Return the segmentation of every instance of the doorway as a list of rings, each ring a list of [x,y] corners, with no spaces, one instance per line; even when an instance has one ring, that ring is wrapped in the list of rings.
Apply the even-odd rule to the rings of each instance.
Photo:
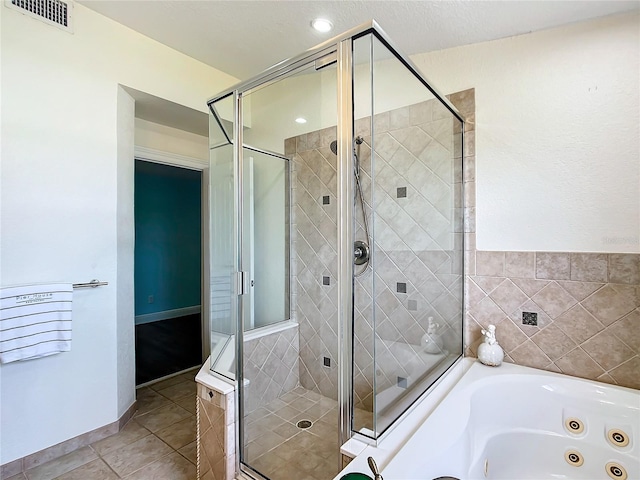
[[[142,385],[200,365],[202,361],[202,195],[202,171],[135,159],[135,189],[134,199],[135,221],[135,245],[134,256],[136,385]]]

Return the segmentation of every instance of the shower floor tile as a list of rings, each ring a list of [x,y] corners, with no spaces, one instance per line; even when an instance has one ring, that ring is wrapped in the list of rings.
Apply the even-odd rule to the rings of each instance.
[[[244,462],[271,480],[326,480],[334,477],[340,470],[340,448],[338,432],[338,403],[315,392],[298,387],[283,396],[247,415],[245,434],[248,441],[245,445],[245,455]],[[311,427],[304,429],[295,426],[301,420],[307,420],[313,423]]]

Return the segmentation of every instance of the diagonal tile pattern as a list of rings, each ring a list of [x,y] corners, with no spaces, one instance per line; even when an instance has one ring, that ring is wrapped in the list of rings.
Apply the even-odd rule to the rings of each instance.
[[[15,476],[10,480],[84,480],[88,479],[113,480],[123,479],[132,480],[148,480],[162,478],[174,480],[193,480],[196,476],[195,457],[193,453],[196,441],[195,414],[179,405],[188,402],[195,408],[196,385],[194,379],[197,372],[193,370],[137,390],[138,411],[120,432],[63,456],[29,469]]]
[[[511,252],[488,252],[494,255],[477,255],[476,260],[476,272],[495,272],[495,258],[505,254],[507,259],[528,256],[534,260],[535,269],[511,269],[507,262],[504,271],[520,272],[523,277],[472,275],[468,277],[467,291],[468,329],[467,346],[471,354],[475,353],[481,329],[492,323],[498,327],[498,338],[508,356],[516,363],[639,389],[640,380],[634,367],[640,360],[640,290],[640,255],[631,254],[520,252],[518,257]],[[537,313],[538,326],[522,325],[522,312]]]
[[[474,356],[481,337],[480,331],[490,323],[497,325],[499,342],[505,350],[505,359],[519,364],[634,388],[640,387],[640,254],[572,252],[521,252],[477,251],[475,237],[475,138],[473,134],[475,117],[475,91],[471,89],[449,96],[452,102],[467,119],[465,126],[464,180],[466,208],[469,214],[465,216],[465,355]],[[537,326],[523,324],[523,312],[537,313]]]
[[[376,138],[371,138],[371,117],[356,121],[355,130],[365,141],[356,147],[368,226],[375,237],[372,255],[373,274],[370,268],[355,280],[354,390],[356,406],[365,411],[373,412],[373,386],[379,392],[397,385],[400,377],[415,381],[429,369],[433,359],[424,357],[420,344],[431,319],[446,355],[460,350],[459,339],[462,329],[462,273],[461,149],[454,146],[460,139],[449,112],[436,105],[434,99],[373,116]],[[330,398],[337,398],[337,352],[336,291],[333,286],[337,271],[336,156],[317,139],[335,140],[336,128],[330,128],[287,139],[284,152],[292,159],[292,204],[294,208],[291,261],[295,274],[292,311],[300,324],[300,385]],[[366,239],[362,210],[356,201],[356,237]],[[373,428],[373,414],[358,427]],[[324,276],[329,278],[329,286],[322,282]],[[373,142],[375,154],[372,161],[371,146]]]
[[[340,470],[340,450],[338,430],[338,401],[323,396],[314,391],[300,386],[245,416],[245,439],[243,461],[252,468],[269,478],[316,480],[323,480],[334,477]],[[310,428],[301,428],[296,425],[301,419],[311,422]]]
[[[245,390],[244,402],[245,412],[250,413],[263,405],[272,401],[295,388],[299,383],[299,339],[298,326],[244,342],[244,377],[250,381]]]

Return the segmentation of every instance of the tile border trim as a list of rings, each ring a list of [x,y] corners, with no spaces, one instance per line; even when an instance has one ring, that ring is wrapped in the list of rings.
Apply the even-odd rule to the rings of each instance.
[[[130,407],[124,412],[120,418],[115,421],[103,426],[69,439],[26,456],[7,463],[0,467],[0,479],[5,479],[24,472],[29,469],[55,459],[96,442],[119,432],[133,416],[137,409],[137,402],[135,399]]]

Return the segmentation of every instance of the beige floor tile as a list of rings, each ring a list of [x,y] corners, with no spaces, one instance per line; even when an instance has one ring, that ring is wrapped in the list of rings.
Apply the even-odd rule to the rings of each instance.
[[[29,480],[51,480],[76,468],[92,461],[98,458],[95,452],[89,447],[83,447],[68,454],[28,470],[24,473]]]
[[[161,430],[182,420],[191,416],[192,414],[172,402],[170,404],[153,410],[145,414],[135,417],[136,421],[146,428],[154,432]]]
[[[284,438],[290,438],[292,437],[301,431],[297,426],[287,422],[273,429],[274,432]]]
[[[136,417],[142,415],[158,408],[166,406],[172,403],[170,400],[163,396],[152,390],[150,390],[142,396],[137,398],[137,409],[134,415]]]
[[[191,370],[180,375],[181,378],[194,382],[195,382],[195,378],[199,371],[200,367],[198,367]]]
[[[100,455],[103,456],[121,447],[132,443],[150,434],[150,431],[145,428],[133,419],[131,419],[121,431],[111,436],[97,442],[91,445],[94,450]]]
[[[196,440],[196,420],[194,416],[191,416],[157,432],[156,435],[157,436],[171,447],[177,450]]]
[[[215,480],[215,479],[211,470],[210,470],[202,476],[201,480]]]
[[[192,395],[188,395],[182,398],[173,401],[177,404],[194,415],[196,414],[196,395],[194,394]]]
[[[167,455],[173,451],[169,446],[153,435],[149,435],[129,445],[124,446],[114,451],[103,457],[103,459],[120,477],[128,475],[153,462]]]
[[[195,441],[179,449],[178,452],[184,456],[188,460],[195,464],[197,463],[197,441]]]
[[[75,469],[56,478],[55,480],[118,480],[119,477],[100,459],[95,460]]]
[[[27,480],[27,478],[23,473],[19,473],[19,474],[9,477],[5,480]]]
[[[194,480],[196,476],[196,466],[176,452],[173,452],[123,478],[127,480],[156,480],[160,479],[175,480]]]
[[[176,400],[184,397],[188,395],[196,396],[196,382],[183,380],[181,382],[173,385],[166,388],[155,390],[160,394],[172,400]]]
[[[136,389],[136,397],[138,400],[145,397],[149,396],[153,396],[155,393],[155,391],[149,387],[142,387]]]
[[[179,375],[172,377],[165,380],[160,381],[150,385],[148,387],[155,391],[161,390],[185,381],[186,380]]]

